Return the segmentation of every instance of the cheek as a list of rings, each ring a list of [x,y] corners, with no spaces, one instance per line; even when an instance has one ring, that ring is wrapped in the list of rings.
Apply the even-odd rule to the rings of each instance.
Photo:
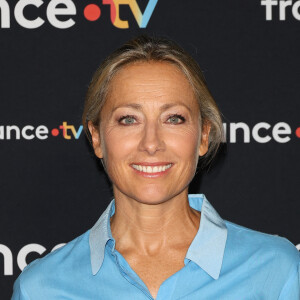
[[[176,153],[181,160],[185,161],[189,161],[193,164],[192,160],[197,160],[198,156],[198,151],[200,140],[200,133],[198,129],[192,128],[186,128],[175,133],[168,135],[167,134],[166,142],[167,146],[175,153]]]
[[[116,128],[110,128],[105,131],[104,135],[103,143],[104,147],[104,157],[109,163],[113,164],[117,163],[121,164],[123,162],[127,160],[130,155],[137,146],[138,139],[136,134],[126,134],[124,130],[120,130]]]

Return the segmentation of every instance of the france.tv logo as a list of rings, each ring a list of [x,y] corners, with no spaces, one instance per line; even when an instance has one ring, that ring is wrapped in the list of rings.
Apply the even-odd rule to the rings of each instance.
[[[63,120],[62,124],[57,127],[50,129],[49,130],[48,126],[42,125],[34,126],[30,125],[26,125],[21,127],[17,125],[0,125],[0,140],[34,140],[32,139],[44,140],[48,139],[51,134],[54,138],[60,136],[67,140],[71,140],[73,139],[78,140],[82,134],[83,128],[82,124],[76,129],[75,125],[69,124]]]
[[[57,29],[67,29],[75,25],[76,23],[73,17],[79,14],[78,10],[73,0],[50,0],[46,6],[43,0],[19,0],[13,9],[12,4],[5,0],[0,0],[0,28],[11,28],[11,19],[13,15],[18,24],[22,27],[28,29],[35,29],[40,27],[47,22]],[[110,19],[112,24],[116,27],[121,29],[125,29],[129,28],[128,20],[122,20],[120,16],[120,6],[128,6],[132,13],[137,23],[140,28],[146,28],[152,15],[158,1],[159,0],[149,0],[143,14],[136,0],[102,0],[102,5],[110,5]],[[87,4],[81,13],[85,19],[92,22],[98,20],[101,15],[101,7],[96,4]],[[34,18],[26,16],[26,11],[29,6],[37,11],[37,16]],[[43,8],[46,10],[46,17],[42,18],[40,15]]]

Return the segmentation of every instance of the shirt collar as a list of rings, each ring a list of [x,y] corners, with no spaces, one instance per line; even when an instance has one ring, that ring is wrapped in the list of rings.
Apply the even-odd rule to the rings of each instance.
[[[215,279],[218,279],[220,274],[227,238],[227,228],[225,223],[203,194],[189,194],[188,197],[190,206],[195,209],[201,212],[201,216],[199,229],[186,254],[186,258],[191,260],[195,263]],[[96,275],[103,263],[106,243],[111,239],[113,242],[113,248],[114,250],[115,241],[112,236],[110,226],[110,217],[114,214],[115,208],[115,201],[112,200],[97,222],[92,228],[90,232],[89,241],[91,257],[92,275]]]
[[[223,260],[227,237],[227,227],[224,220],[219,215],[203,194],[197,195],[190,194],[189,197],[189,203],[191,207],[201,212],[201,216],[199,229],[187,252],[186,257],[196,263],[212,277],[215,279],[219,278]]]

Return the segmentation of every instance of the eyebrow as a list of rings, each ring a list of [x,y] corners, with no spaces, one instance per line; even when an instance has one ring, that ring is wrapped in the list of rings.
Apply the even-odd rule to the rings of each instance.
[[[185,104],[186,103],[180,102],[177,102],[173,103],[167,103],[161,106],[160,109],[162,111],[164,111],[175,106],[184,106],[190,112],[192,112],[190,107]],[[142,105],[135,103],[129,103],[129,104],[117,106],[118,107],[113,108],[112,113],[116,110],[120,108],[133,108],[137,110],[142,110]]]

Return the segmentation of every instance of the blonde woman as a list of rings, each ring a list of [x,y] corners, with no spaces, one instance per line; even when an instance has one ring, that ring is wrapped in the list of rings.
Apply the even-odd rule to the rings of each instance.
[[[199,158],[201,165],[212,159],[223,137],[222,122],[218,108],[210,93],[197,63],[181,48],[170,40],[142,36],[131,40],[109,56],[96,71],[88,90],[83,115],[83,125],[97,157],[101,159],[112,185],[114,197],[93,228],[61,248],[43,258],[36,260],[27,267],[15,283],[12,300],[70,299],[74,300],[93,299],[114,300],[118,299],[139,300],[149,299],[228,300],[300,300],[299,269],[300,258],[297,249],[285,238],[255,231],[222,219],[203,194],[195,195],[188,194],[189,185],[194,177]],[[99,201],[108,201],[99,195]]]

